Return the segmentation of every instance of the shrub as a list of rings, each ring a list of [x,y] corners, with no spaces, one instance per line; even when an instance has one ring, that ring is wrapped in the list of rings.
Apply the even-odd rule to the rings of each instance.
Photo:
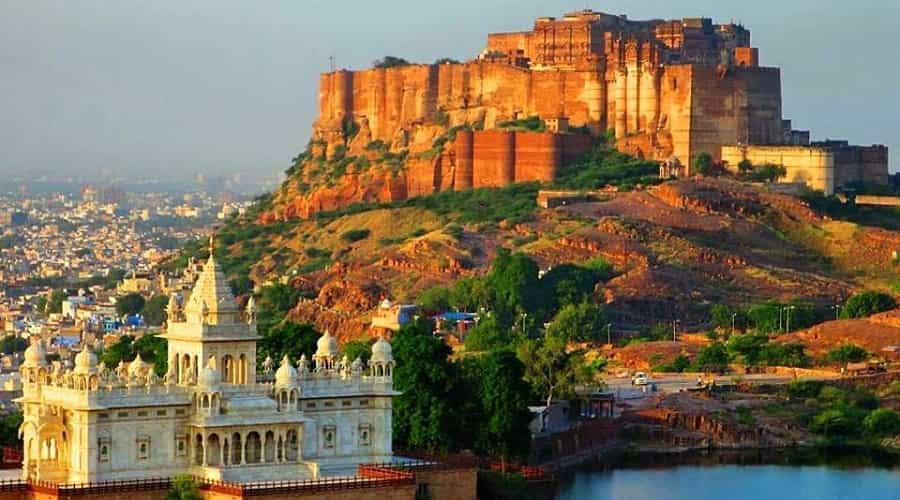
[[[692,161],[692,170],[700,175],[707,176],[712,174],[714,170],[714,164],[712,156],[707,153],[701,153]]]
[[[788,386],[788,392],[791,397],[800,398],[812,398],[818,396],[824,386],[824,382],[811,380],[793,380]]]
[[[743,425],[750,426],[754,425],[757,422],[751,411],[748,407],[741,405],[736,408],[735,412],[738,422]]]
[[[362,240],[368,238],[370,235],[370,230],[366,229],[353,229],[345,232],[341,235],[341,239],[345,241],[350,243]]]
[[[679,355],[671,363],[655,365],[652,370],[656,372],[677,373],[686,371],[691,365],[690,361],[685,355]]]
[[[881,408],[873,411],[864,419],[863,426],[866,432],[871,435],[878,436],[891,436],[900,434],[900,414],[891,409]]]
[[[544,121],[538,116],[531,116],[527,118],[505,121],[498,123],[497,127],[501,129],[514,130],[519,130],[541,132],[546,130]]]
[[[841,364],[851,363],[865,361],[870,356],[864,349],[852,343],[848,343],[843,345],[828,352],[826,356],[826,360],[832,363]]]
[[[872,291],[866,291],[861,293],[853,295],[848,299],[841,312],[841,317],[847,319],[865,317],[878,313],[896,308],[898,306],[892,296],[882,292]]]
[[[695,366],[698,370],[706,372],[723,372],[727,369],[729,358],[725,345],[720,342],[716,342],[702,348],[698,353],[695,362]]]
[[[636,158],[620,152],[602,143],[597,145],[589,152],[574,162],[562,166],[555,182],[557,186],[567,189],[596,189],[609,185],[615,185],[621,188],[626,189],[638,184],[654,184],[660,182],[658,175],[659,171],[659,163]]]
[[[849,408],[842,407],[826,410],[816,415],[813,419],[810,425],[810,429],[814,432],[830,437],[849,436],[854,435],[859,431],[861,420],[859,412],[853,410]]]

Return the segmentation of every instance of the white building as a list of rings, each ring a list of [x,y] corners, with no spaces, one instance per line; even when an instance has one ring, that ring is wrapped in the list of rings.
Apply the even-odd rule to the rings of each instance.
[[[25,445],[23,476],[28,479],[75,483],[171,476],[186,473],[201,477],[239,482],[312,478],[322,475],[353,474],[357,464],[389,460],[392,454],[392,398],[399,394],[392,389],[393,360],[390,345],[382,339],[375,343],[368,368],[359,360],[339,359],[336,340],[326,332],[319,340],[312,368],[303,356],[295,368],[285,356],[271,383],[257,383],[255,307],[251,299],[245,311],[239,311],[220,267],[211,256],[184,308],[173,297],[168,306],[168,371],[162,379],[140,357],[114,368],[98,364],[96,355],[86,346],[77,356],[72,371],[48,364],[43,346],[37,341],[28,348],[21,368],[24,421],[20,429]],[[268,358],[263,367],[271,374],[272,364]]]

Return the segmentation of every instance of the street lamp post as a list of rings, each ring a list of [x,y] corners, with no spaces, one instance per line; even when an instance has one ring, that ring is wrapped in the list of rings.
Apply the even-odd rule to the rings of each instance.
[[[608,323],[606,326],[607,334],[607,338],[608,340],[607,344],[611,346],[611,335],[610,331],[611,327],[611,323]]]
[[[732,326],[731,333],[732,337],[735,333],[735,331],[736,317],[737,313],[733,313],[732,316]]]
[[[785,333],[790,333],[790,319],[791,311],[795,309],[797,307],[793,306],[789,306],[785,309],[787,310],[786,319],[786,326]]]
[[[680,320],[676,319],[673,322],[673,342],[677,342],[677,337],[676,339],[677,331],[677,326],[680,322]]]

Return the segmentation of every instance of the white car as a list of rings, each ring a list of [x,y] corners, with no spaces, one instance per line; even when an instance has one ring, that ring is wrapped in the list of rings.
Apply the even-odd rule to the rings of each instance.
[[[636,372],[632,378],[632,385],[641,386],[649,385],[649,378],[646,373],[642,372]]]

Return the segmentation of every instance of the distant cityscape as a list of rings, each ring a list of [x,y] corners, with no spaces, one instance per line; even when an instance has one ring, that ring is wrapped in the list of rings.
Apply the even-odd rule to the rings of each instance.
[[[35,335],[61,339],[49,346],[53,354],[66,347],[67,332],[80,340],[81,332],[110,333],[144,327],[157,322],[155,318],[145,321],[139,309],[125,315],[117,313],[116,300],[128,294],[139,294],[148,301],[155,295],[167,294],[194,283],[191,276],[185,284],[157,273],[153,270],[187,241],[206,237],[215,226],[234,214],[242,214],[252,202],[251,198],[224,191],[164,192],[134,193],[113,185],[102,186],[86,185],[76,194],[23,192],[0,194],[0,316],[5,334],[25,338]]]

